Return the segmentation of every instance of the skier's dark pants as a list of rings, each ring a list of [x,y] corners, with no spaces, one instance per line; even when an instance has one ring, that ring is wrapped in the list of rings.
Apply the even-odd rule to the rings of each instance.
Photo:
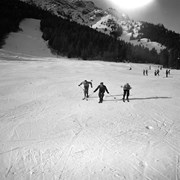
[[[99,92],[99,102],[102,102],[103,101],[104,93],[105,92]]]
[[[88,93],[88,89],[90,88],[84,88],[84,97],[88,97],[87,98],[89,97]]]
[[[123,99],[124,101],[125,99],[125,95],[127,100],[128,100],[129,96],[129,90],[124,90]]]

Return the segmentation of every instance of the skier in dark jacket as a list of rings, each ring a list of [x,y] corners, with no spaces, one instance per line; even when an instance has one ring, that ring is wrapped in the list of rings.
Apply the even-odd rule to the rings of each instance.
[[[129,96],[130,92],[129,94],[131,87],[129,84],[130,83],[126,83],[123,87],[123,92],[124,90],[123,97],[123,102],[125,102],[125,97],[126,95],[126,99],[129,103]]]
[[[103,101],[103,99],[105,91],[109,94],[109,92],[107,88],[103,83],[102,81],[100,84],[94,91],[95,93],[99,88],[99,95],[98,93],[99,97],[99,103],[102,103]]]
[[[85,80],[78,85],[79,86],[84,85],[84,90],[83,88],[84,92],[84,98],[82,99],[85,99],[89,97],[89,93],[88,95],[89,91],[89,85],[91,85],[91,89],[93,87],[92,84],[92,82]]]
[[[166,71],[166,77],[168,77],[169,73],[168,68]]]

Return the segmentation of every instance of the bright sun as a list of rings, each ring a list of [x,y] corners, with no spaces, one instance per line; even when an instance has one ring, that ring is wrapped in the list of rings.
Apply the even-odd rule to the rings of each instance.
[[[140,8],[148,4],[154,0],[108,0],[110,1],[116,6],[121,9],[127,9],[127,10]]]

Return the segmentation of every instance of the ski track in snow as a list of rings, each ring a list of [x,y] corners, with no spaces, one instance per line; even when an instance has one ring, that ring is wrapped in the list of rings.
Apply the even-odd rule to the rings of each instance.
[[[4,48],[0,53],[0,160],[1,164],[0,169],[0,180],[13,180],[28,179],[32,180],[89,179],[105,179],[138,180],[180,180],[180,124],[178,116],[180,104],[179,83],[180,73],[176,70],[172,70],[173,78],[163,78],[165,72],[164,68],[160,73],[160,77],[155,77],[153,73],[157,66],[152,65],[152,70],[149,71],[149,76],[142,76],[142,70],[149,67],[143,64],[114,63],[110,62],[70,60],[63,58],[50,57],[46,58],[42,58],[43,56],[28,55],[24,52],[17,53],[8,48]],[[93,88],[89,90],[91,95],[88,101],[82,101],[83,90],[77,86],[83,79],[93,80]],[[101,81],[105,83],[111,95],[105,94],[104,101],[101,105],[98,102],[98,93],[92,93]],[[122,90],[121,86],[128,81],[132,87],[130,95],[130,102],[122,102]],[[30,20],[29,24],[35,24],[36,30],[39,20]],[[27,20],[20,26],[23,27],[29,25]],[[31,35],[23,35],[28,38],[35,36]],[[131,72],[128,70],[130,65],[132,68]],[[10,48],[14,47],[12,43]]]

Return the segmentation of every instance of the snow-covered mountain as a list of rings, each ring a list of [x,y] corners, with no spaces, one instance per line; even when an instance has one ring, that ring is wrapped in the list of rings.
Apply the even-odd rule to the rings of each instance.
[[[138,45],[146,47],[151,50],[152,49],[154,48],[159,52],[166,47],[157,42],[152,42],[150,39],[146,38],[139,38],[141,34],[139,31],[140,31],[143,24],[143,22],[137,21],[135,21],[129,18],[126,14],[122,13],[122,14],[118,16],[113,13],[110,13],[113,11],[108,11],[107,9],[107,15],[104,16],[92,26],[93,28],[105,33],[110,34],[111,34],[111,32],[118,29],[117,27],[121,27],[122,31],[122,33],[120,37],[119,35],[119,39],[123,40],[134,45]],[[113,10],[114,13],[117,10]],[[113,28],[116,27],[115,29]]]
[[[165,46],[162,46],[160,43],[154,42],[147,38],[138,38],[140,34],[139,32],[143,23],[141,22],[135,21],[129,18],[128,15],[122,12],[119,12],[114,9],[110,8],[106,10],[104,10],[96,6],[93,2],[89,1],[77,0],[27,0],[20,0],[25,2],[34,4],[57,15],[63,18],[67,18],[71,20],[81,24],[86,25],[97,30],[98,31],[105,33],[109,35],[113,35],[114,31],[116,33],[116,37],[129,43],[146,47],[150,49],[151,49],[155,48],[159,53],[163,48],[164,50]]]

